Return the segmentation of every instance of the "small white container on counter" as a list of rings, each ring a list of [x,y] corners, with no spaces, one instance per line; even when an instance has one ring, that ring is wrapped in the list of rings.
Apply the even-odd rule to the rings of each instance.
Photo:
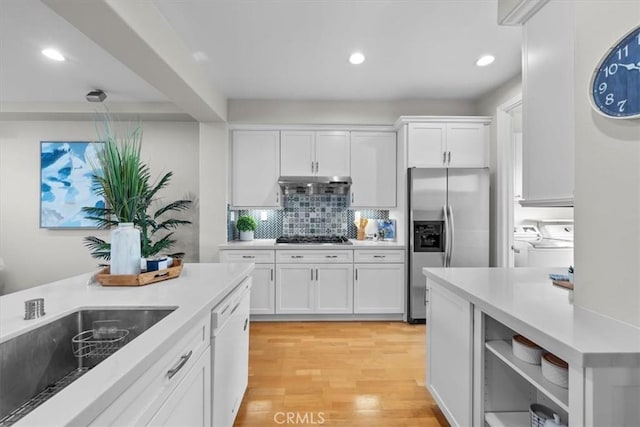
[[[542,356],[544,350],[539,346],[533,342],[521,335],[514,335],[512,338],[512,347],[514,356],[525,362],[536,365],[540,365]]]
[[[551,382],[563,388],[568,388],[568,363],[551,353],[547,353],[543,355],[541,363],[542,373],[543,377],[544,377]]]

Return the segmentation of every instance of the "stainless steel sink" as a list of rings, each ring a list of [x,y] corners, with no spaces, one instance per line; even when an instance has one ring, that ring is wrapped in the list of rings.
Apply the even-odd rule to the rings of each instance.
[[[138,336],[175,310],[175,306],[170,308],[100,309],[80,310],[16,337],[0,344],[0,427],[11,425],[123,346]]]

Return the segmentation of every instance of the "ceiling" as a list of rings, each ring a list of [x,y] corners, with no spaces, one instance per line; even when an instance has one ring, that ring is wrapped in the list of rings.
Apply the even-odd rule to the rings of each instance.
[[[446,99],[474,99],[519,74],[521,69],[521,27],[497,26],[497,0],[153,0],[156,7],[204,73],[211,85],[229,99],[349,100]],[[172,102],[170,98],[147,82],[38,0],[0,0],[0,103],[50,103],[83,102],[85,93],[94,88],[104,88],[111,102]],[[69,58],[65,63],[55,63],[41,56],[40,49],[55,45]],[[353,66],[347,62],[349,54],[357,49],[367,57],[363,65]],[[487,52],[497,57],[489,67],[475,67],[476,59]]]

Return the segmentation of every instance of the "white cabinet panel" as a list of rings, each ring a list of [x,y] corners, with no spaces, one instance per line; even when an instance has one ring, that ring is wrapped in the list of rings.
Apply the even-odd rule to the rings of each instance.
[[[574,48],[574,10],[573,2],[549,2],[524,24],[523,41],[523,199],[522,204],[533,206],[572,206],[574,186]]]
[[[350,263],[353,259],[353,250],[278,250],[276,253],[276,263],[302,263],[306,264],[311,263]]]
[[[305,264],[296,265],[290,264],[277,265],[276,275],[277,279],[276,284],[276,314],[302,314],[314,312],[313,277],[315,267],[313,265]]]
[[[231,198],[233,207],[280,207],[280,189],[277,183],[280,171],[280,150],[279,141],[280,135],[279,131],[234,131],[232,139],[232,180],[232,193]]]
[[[429,390],[450,423],[455,426],[472,426],[472,376],[473,354],[472,348],[473,338],[473,309],[471,304],[431,280],[428,280],[429,294],[429,307],[427,311],[427,384]]]
[[[489,127],[482,123],[447,123],[447,167],[486,167],[489,165],[488,138]]]
[[[355,271],[354,294],[354,313],[404,313],[404,264],[355,264]]]
[[[195,363],[173,392],[160,408],[148,425],[158,426],[207,427],[211,425],[211,352],[208,348]]]
[[[316,301],[315,310],[319,313],[353,313],[353,265],[337,264],[335,265],[321,265],[316,268],[315,276],[315,293]]]
[[[281,176],[349,176],[349,157],[350,153],[349,149],[350,141],[348,132],[342,131],[282,131],[280,146]]]
[[[351,175],[352,179],[351,194],[351,207],[373,208],[396,207],[396,132],[351,132]]]
[[[251,262],[256,264],[251,275],[252,279],[251,300],[251,314],[275,314],[275,250],[234,250],[220,250],[220,262]]]
[[[446,162],[446,125],[443,123],[410,123],[408,127],[408,138],[407,161],[408,167],[444,167]]]
[[[354,262],[359,263],[404,263],[404,250],[382,249],[374,249],[370,250],[354,250]]]

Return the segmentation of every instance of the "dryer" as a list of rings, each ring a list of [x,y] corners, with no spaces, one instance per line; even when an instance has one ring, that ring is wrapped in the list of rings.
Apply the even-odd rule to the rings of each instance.
[[[567,267],[573,264],[573,221],[567,220],[535,220],[536,225],[528,224],[517,226],[514,231],[514,237],[515,267]]]

